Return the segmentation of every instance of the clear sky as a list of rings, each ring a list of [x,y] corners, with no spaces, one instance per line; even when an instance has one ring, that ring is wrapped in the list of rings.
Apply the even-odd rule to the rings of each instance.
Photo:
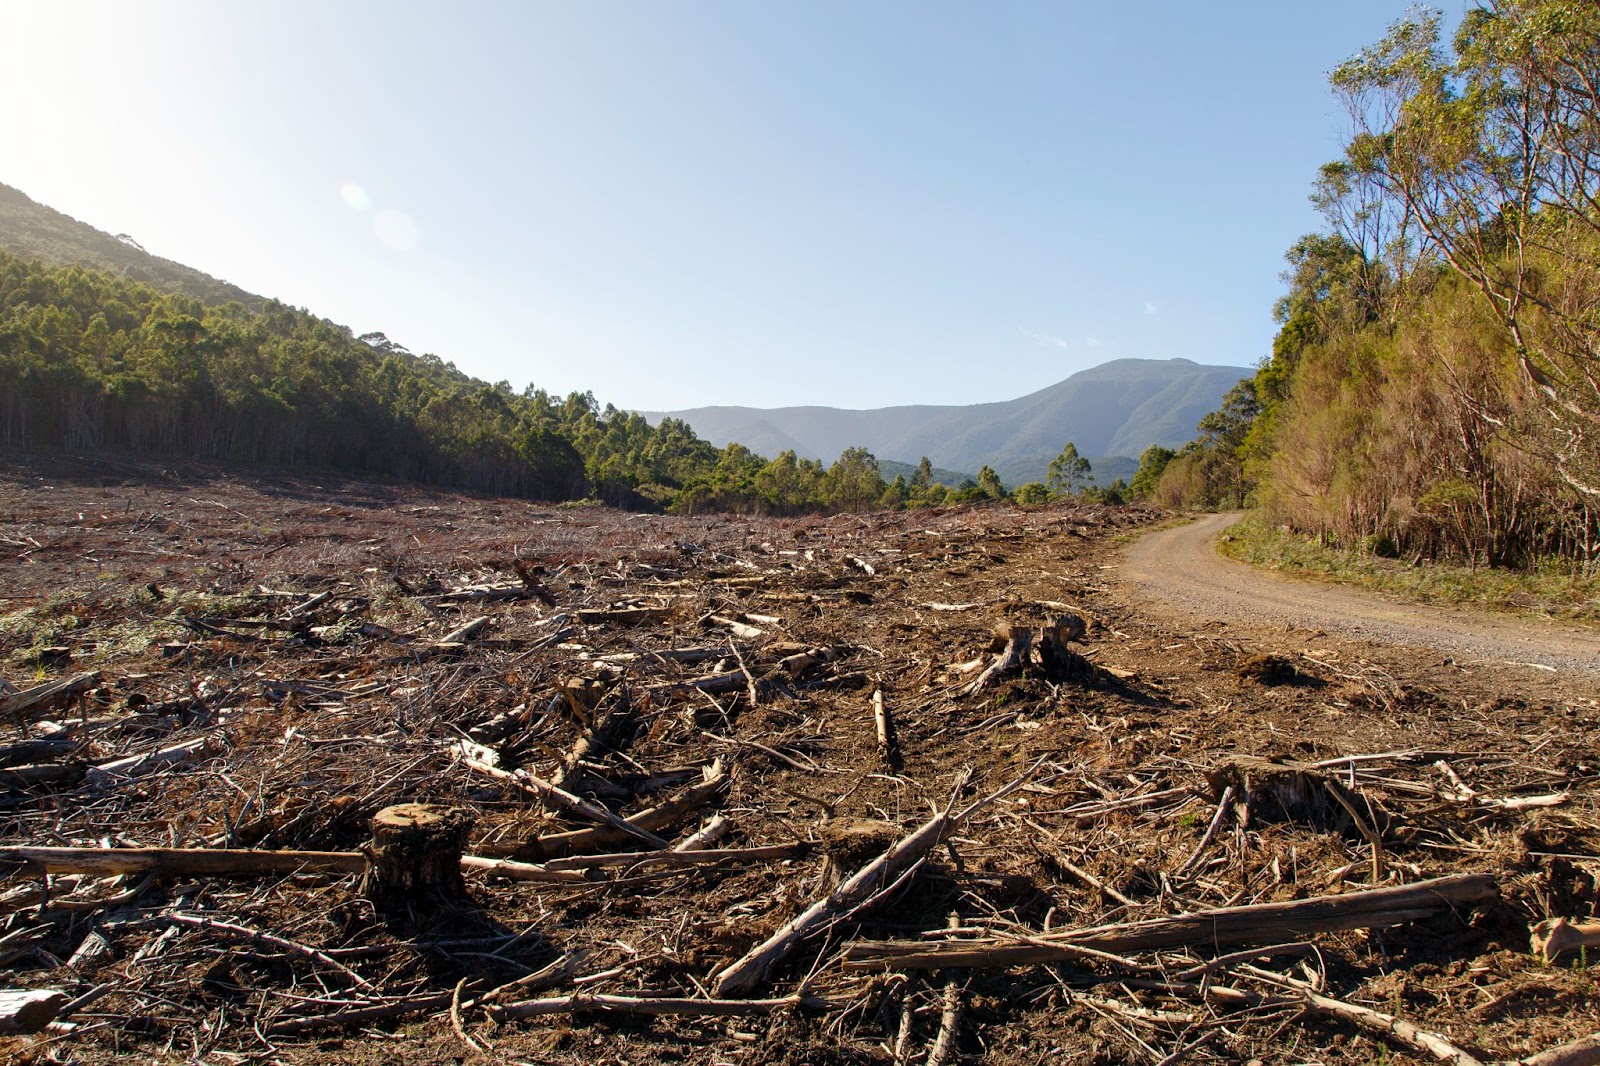
[[[149,250],[342,323],[439,356],[480,377],[563,392],[584,388],[619,406],[960,403],[1013,398],[1115,357],[1183,358],[1253,366],[1269,349],[1283,250],[1319,222],[1306,199],[1317,165],[1338,155],[1342,124],[1324,75],[1405,12],[1405,0],[1150,0],[1023,2],[698,0],[439,2],[328,0],[0,0],[0,180],[103,231],[129,233]]]

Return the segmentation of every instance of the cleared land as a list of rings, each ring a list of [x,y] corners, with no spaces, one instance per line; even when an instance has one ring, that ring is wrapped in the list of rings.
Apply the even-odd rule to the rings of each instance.
[[[1087,1062],[1365,1062],[1412,1053],[1382,1018],[1394,1015],[1481,1061],[1524,1056],[1600,1030],[1595,984],[1579,953],[1547,965],[1528,950],[1534,922],[1593,916],[1600,857],[1593,679],[1370,643],[1328,632],[1157,610],[1121,576],[1123,542],[1164,516],[1067,506],[776,520],[650,517],[375,485],[177,469],[12,462],[0,483],[0,654],[16,689],[68,682],[42,699],[0,698],[5,986],[60,994],[66,1024],[8,1041],[20,1061],[152,1060],[670,1062],[1082,1061]],[[397,899],[362,882],[374,814],[408,801],[454,807],[471,820],[461,897]],[[955,823],[936,820],[1010,784],[1015,788]],[[582,803],[555,802],[539,784],[558,782]]]

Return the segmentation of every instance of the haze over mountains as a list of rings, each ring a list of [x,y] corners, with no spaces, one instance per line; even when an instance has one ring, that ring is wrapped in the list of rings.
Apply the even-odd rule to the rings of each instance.
[[[716,406],[669,412],[643,412],[652,422],[668,416],[686,420],[700,436],[720,446],[735,440],[768,457],[790,449],[801,457],[831,461],[846,447],[864,446],[881,459],[912,463],[927,455],[935,465],[971,473],[989,464],[1008,486],[1044,479],[1048,464],[1068,440],[1093,461],[1101,484],[1131,473],[1131,462],[1153,443],[1175,448],[1195,438],[1197,421],[1218,406],[1223,395],[1242,378],[1254,375],[1253,367],[1201,365],[1186,359],[1156,360],[1120,359],[1080,372],[1046,388],[1014,400],[962,406],[913,405],[864,410],[811,406],[768,409]]]
[[[717,406],[670,412],[643,412],[654,423],[666,414],[687,421],[699,435],[720,447],[734,441],[770,458],[785,450],[830,463],[846,448],[862,446],[874,452],[892,478],[897,463],[915,464],[925,455],[937,466],[936,479],[951,484],[989,464],[1008,486],[1044,479],[1047,465],[1069,439],[1093,462],[1099,483],[1131,476],[1137,456],[1152,443],[1175,448],[1194,438],[1198,419],[1218,406],[1223,393],[1254,370],[1243,366],[1204,366],[1185,359],[1159,360],[1121,359],[1075,374],[1059,383],[1014,400],[965,406],[916,405],[857,410],[815,406],[769,409]],[[181,293],[214,305],[236,300],[254,309],[266,302],[259,296],[180,263],[151,255],[128,239],[113,236],[37,202],[12,187],[0,183],[0,246],[20,255],[62,265],[80,263],[138,280],[164,291]]]

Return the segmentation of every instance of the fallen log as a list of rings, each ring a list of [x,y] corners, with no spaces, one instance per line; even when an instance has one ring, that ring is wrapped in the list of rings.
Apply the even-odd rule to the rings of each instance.
[[[489,616],[478,616],[442,636],[435,646],[449,646],[466,643],[487,627],[491,620]]]
[[[80,742],[69,736],[61,735],[18,742],[0,748],[0,767],[9,767],[49,761],[71,753],[78,747]]]
[[[1600,1063],[1600,1034],[1593,1034],[1517,1060],[1517,1066],[1595,1066]]]
[[[1023,785],[1037,767],[1036,763],[1026,774],[1001,789],[957,812],[952,805],[900,840],[872,862],[865,865],[829,895],[817,901],[761,944],[715,975],[715,994],[722,997],[744,996],[766,980],[769,974],[798,944],[890,890],[918,866],[926,854],[953,835],[965,819]],[[963,773],[954,791],[958,793],[967,780]]]
[[[703,780],[657,806],[636,813],[625,820],[635,829],[654,830],[665,829],[699,812],[728,786],[731,778],[720,758],[702,770]],[[588,853],[609,846],[635,839],[633,831],[624,832],[605,825],[590,828],[540,836],[508,850],[510,857],[521,859],[539,859],[560,855]]]
[[[87,767],[80,763],[41,763],[15,766],[0,771],[0,787],[21,791],[45,784],[75,784],[82,780]]]
[[[205,736],[158,749],[152,752],[129,756],[85,769],[84,776],[85,783],[92,786],[103,785],[144,775],[169,766],[184,764],[210,754],[219,744],[219,737]]]
[[[1556,918],[1542,921],[1533,926],[1530,931],[1530,945],[1533,953],[1539,955],[1544,962],[1551,963],[1560,955],[1568,951],[1583,949],[1600,945],[1600,922],[1594,921],[1585,922]]]
[[[0,991],[0,1034],[22,1034],[39,1032],[50,1024],[69,1000],[68,995],[60,990],[49,989],[29,990],[6,989]]]
[[[893,728],[881,689],[876,689],[873,694],[874,720],[880,758],[886,767],[892,771],[898,769],[900,761],[894,738]]]
[[[22,846],[0,849],[0,861],[25,862],[47,873],[74,873],[108,876],[128,874],[150,874],[161,876],[280,876],[296,874],[348,875],[364,871],[367,857],[357,852],[259,851],[240,849],[97,848]]]
[[[485,875],[503,877],[510,880],[561,883],[581,883],[589,880],[580,869],[557,870],[541,865],[519,862],[513,860],[474,856],[463,856],[460,861],[461,869]]]
[[[514,1003],[489,1009],[490,1016],[497,1022],[554,1014],[594,1011],[656,1015],[712,1017],[769,1013],[788,1008],[824,1011],[847,1005],[845,1000],[816,996],[791,996],[773,999],[697,999],[629,996],[580,993]]]
[[[548,806],[571,813],[645,841],[656,848],[667,849],[670,843],[649,830],[625,820],[605,809],[571,794],[533,775],[525,770],[507,771],[471,757],[464,757],[463,762],[471,768],[488,776],[507,781],[537,797]]]
[[[1307,1012],[1322,1014],[1354,1024],[1369,1031],[1389,1036],[1414,1050],[1428,1054],[1437,1060],[1455,1066],[1485,1066],[1480,1060],[1452,1044],[1439,1034],[1431,1032],[1395,1016],[1307,991],[1305,995]]]
[[[359,852],[267,851],[236,849],[21,847],[0,849],[0,863],[26,863],[45,873],[66,873],[105,876],[147,874],[162,877],[242,877],[299,875],[346,876],[365,872],[368,856]],[[548,870],[542,866],[480,856],[461,856],[461,870],[521,880],[560,882],[584,882],[582,872]]]
[[[844,968],[852,970],[902,970],[941,967],[997,968],[1057,962],[1080,958],[1082,948],[1117,954],[1170,948],[1260,943],[1289,940],[1317,933],[1392,926],[1436,915],[1442,911],[1498,898],[1496,879],[1490,874],[1459,874],[1410,885],[1276,903],[1214,909],[1167,917],[1033,936],[1024,941],[1002,938],[973,939],[938,943],[919,941],[861,941],[844,947]]]
[[[607,866],[634,866],[655,865],[688,866],[740,861],[760,861],[801,857],[812,849],[812,845],[803,840],[791,843],[727,849],[705,849],[682,851],[675,849],[664,851],[575,856],[550,860],[541,868],[548,871],[575,871]]]
[[[569,784],[580,779],[582,762],[598,748],[607,746],[623,721],[631,714],[631,705],[625,685],[612,690],[618,698],[598,720],[579,739],[568,752],[550,782],[555,788],[566,789]],[[572,698],[569,690],[568,699]]]
[[[101,676],[100,671],[90,671],[65,678],[31,687],[0,698],[0,716],[18,716],[35,709],[46,709],[60,705],[100,684]]]

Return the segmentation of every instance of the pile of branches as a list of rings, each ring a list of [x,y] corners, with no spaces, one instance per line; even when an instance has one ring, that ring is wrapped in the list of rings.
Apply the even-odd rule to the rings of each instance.
[[[1087,606],[1102,588],[1093,568],[1060,567],[1049,595],[1016,585],[1011,553],[1058,557],[1131,519],[1071,507],[743,524],[555,514],[549,548],[459,568],[416,564],[278,574],[206,599],[157,586],[183,630],[122,659],[67,645],[42,680],[0,696],[0,782],[9,816],[1,847],[0,958],[11,976],[0,1014],[26,1049],[109,1055],[119,1044],[252,1053],[434,1018],[432,1033],[478,1051],[531,1038],[541,1017],[654,1016],[660,1025],[717,1026],[715,1040],[782,1040],[897,1061],[951,1062],[994,1018],[1044,1008],[1080,1013],[1126,1056],[1156,1062],[1236,1050],[1237,1030],[1328,1017],[1449,1062],[1494,1058],[1468,1040],[1332,994],[1341,936],[1453,938],[1527,920],[1535,906],[1581,919],[1572,869],[1550,865],[1565,846],[1535,838],[1589,783],[1490,751],[1400,749],[1303,763],[1192,747],[1181,756],[1147,750],[1145,715],[1186,703],[1103,654],[1099,641],[1126,638]],[[1550,959],[1600,940],[1583,920],[1537,926],[1534,945]],[[1521,855],[1488,860],[1474,841],[1516,825],[1528,831]],[[1346,673],[1344,695],[1393,698],[1369,673]],[[1540,1064],[1594,1061],[1565,1046],[1520,1060]],[[594,521],[586,550],[571,530]]]

